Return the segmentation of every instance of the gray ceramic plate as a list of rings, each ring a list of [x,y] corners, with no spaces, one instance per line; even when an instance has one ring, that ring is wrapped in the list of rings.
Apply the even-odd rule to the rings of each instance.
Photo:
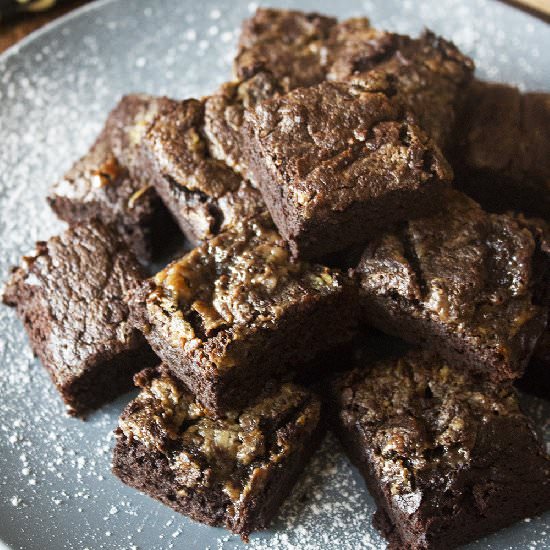
[[[196,0],[163,0],[154,2],[124,0],[93,3],[35,34],[0,57],[0,278],[4,280],[11,265],[37,241],[62,229],[44,202],[48,187],[90,144],[107,112],[121,94],[132,90],[183,97],[207,94],[228,77],[239,24],[257,5],[246,1]],[[12,311],[0,309],[0,539],[11,548],[49,550],[74,549],[242,548],[239,539],[221,530],[198,525],[122,485],[109,473],[111,434],[127,396],[83,422],[68,417],[44,370],[32,356],[20,324]],[[311,0],[280,2],[273,0],[269,3],[320,11],[344,17],[368,14],[376,25],[416,34],[425,25],[450,38],[475,58],[482,76],[534,89],[550,89],[550,28],[538,20],[491,0],[374,1],[340,0]],[[334,441],[329,438],[269,531],[254,536],[248,548],[352,549],[384,547],[383,543],[369,523],[374,506],[357,473],[351,468]],[[550,548],[550,514],[520,524],[476,544],[473,548]],[[530,399],[526,402],[541,423],[550,416],[547,406]]]

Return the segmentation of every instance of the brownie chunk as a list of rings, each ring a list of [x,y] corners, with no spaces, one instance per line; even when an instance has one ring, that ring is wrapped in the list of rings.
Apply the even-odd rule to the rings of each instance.
[[[470,88],[462,117],[460,147],[456,163],[458,172],[461,176],[458,182],[463,190],[481,202],[484,207],[493,211],[503,211],[508,209],[521,210],[530,214],[550,219],[550,94],[540,93],[522,94],[517,88],[504,85],[476,81]]]
[[[46,368],[68,407],[69,413],[81,416],[130,389],[132,385],[132,375],[142,368],[154,365],[158,361],[139,332],[128,324],[128,309],[124,296],[126,292],[139,286],[142,274],[136,259],[116,232],[93,220],[85,224],[74,226],[61,235],[38,243],[34,255],[24,257],[20,267],[15,268],[4,290],[3,300],[5,304],[15,307],[28,333],[33,350]]]
[[[474,67],[473,61],[464,55],[451,43],[427,30],[418,39],[372,28],[367,18],[346,20],[333,28],[327,47],[329,60],[328,79],[360,81],[364,78],[371,79],[373,71],[391,75],[394,79],[397,97],[416,118],[423,130],[444,150],[451,144],[459,100],[471,79]]]
[[[148,124],[152,121],[159,104],[159,98],[142,95],[129,95],[124,97],[110,114],[100,135],[88,153],[82,158],[52,187],[48,200],[51,207],[60,218],[72,224],[95,218],[107,224],[114,223],[139,258],[146,264],[151,254],[151,232],[155,224],[164,227],[167,215],[155,193],[136,166],[137,147]]]
[[[526,417],[520,410],[516,393],[509,384],[496,384],[481,381],[467,372],[451,368],[432,352],[413,351],[402,357],[369,364],[361,364],[332,383],[330,390],[334,427],[347,452],[364,477],[378,507],[374,521],[390,542],[389,549],[429,550],[453,548],[504,527],[523,518],[537,514],[550,507],[550,461]]]
[[[421,215],[436,207],[438,193],[452,179],[452,171],[438,149],[422,130],[410,122],[400,106],[389,97],[393,91],[385,77],[360,84],[325,82],[313,87],[297,89],[283,96],[264,101],[246,113],[245,131],[248,135],[243,156],[254,184],[259,187],[281,235],[288,241],[293,254],[307,259],[329,254],[366,239],[389,224]]]
[[[267,527],[321,439],[320,401],[314,394],[293,384],[267,388],[262,394],[256,395],[248,408],[231,412],[222,418],[213,418],[165,368],[140,372],[135,380],[142,389],[140,394],[123,412],[116,431],[117,441],[114,451],[113,472],[125,483],[142,491],[192,519],[211,525],[225,527],[247,539],[250,532]]]
[[[197,100],[178,101],[163,99],[159,108],[159,113],[144,135],[140,153],[142,169],[178,223],[186,237],[193,243],[208,239],[240,220],[245,219],[265,210],[265,205],[259,191],[253,188],[225,164],[210,155],[207,141],[202,131],[204,120],[204,103]]]
[[[144,284],[131,300],[132,321],[145,335],[152,347],[177,377],[187,385],[201,403],[216,412],[221,413],[245,404],[260,391],[267,379],[281,374],[313,358],[315,354],[351,338],[356,321],[356,302],[354,289],[340,272],[322,266],[290,261],[284,242],[266,216],[241,222],[168,266]]]
[[[545,309],[533,303],[538,301],[540,278],[533,275],[540,270],[536,239],[523,222],[508,215],[487,214],[477,203],[457,191],[447,190],[444,207],[436,214],[408,222],[398,230],[392,231],[369,243],[356,270],[360,285],[363,319],[385,332],[434,349],[452,363],[485,373],[493,380],[517,379],[523,372],[545,324]]]
[[[239,42],[239,50],[234,63],[234,74],[238,80],[246,80],[258,72],[266,70],[271,73],[286,91],[302,86],[310,86],[324,80],[326,71],[326,54],[325,43],[331,30],[336,24],[336,19],[313,13],[307,13],[296,11],[259,8],[253,17],[244,21]]]

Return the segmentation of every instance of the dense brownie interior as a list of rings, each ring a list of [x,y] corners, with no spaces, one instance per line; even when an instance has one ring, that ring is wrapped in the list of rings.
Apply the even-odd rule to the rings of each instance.
[[[246,538],[252,530],[266,527],[282,499],[290,490],[297,475],[317,445],[321,432],[319,399],[308,391],[292,384],[266,388],[262,394],[255,396],[250,406],[243,410],[230,412],[222,418],[215,418],[163,367],[156,370],[149,369],[136,376],[136,383],[142,388],[140,394],[124,411],[119,422],[113,470],[122,480],[161,500],[178,511],[212,525],[224,526]]]

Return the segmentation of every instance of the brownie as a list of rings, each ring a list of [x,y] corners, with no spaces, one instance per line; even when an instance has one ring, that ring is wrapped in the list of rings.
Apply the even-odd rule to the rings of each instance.
[[[164,368],[147,370],[136,375],[136,382],[142,389],[137,398],[129,404],[122,414],[116,434],[113,464],[113,472],[125,483],[142,491],[192,519],[211,525],[226,527],[246,540],[252,531],[267,527],[320,441],[322,433],[319,398],[307,390],[288,383],[278,387],[269,387],[259,394],[255,394],[249,407],[232,411],[222,418],[215,418]]]
[[[296,369],[319,353],[351,338],[357,319],[355,289],[339,271],[316,265],[291,261],[284,242],[272,225],[267,214],[256,218],[242,221],[171,264],[143,284],[130,300],[131,320],[145,335],[152,347],[177,377],[185,383],[201,403],[217,413],[244,406],[260,390],[267,379],[281,375],[292,368]]]
[[[353,18],[337,23],[334,19],[301,12],[260,8],[251,19],[244,22],[239,43],[239,51],[234,64],[234,74],[238,80],[246,79],[257,72],[269,71],[287,92],[297,87],[315,85],[326,79],[339,81],[371,79],[373,70],[391,75],[395,78],[398,98],[418,119],[420,126],[443,148],[450,147],[458,104],[472,76],[474,65],[472,60],[461,53],[455,45],[428,31],[415,38],[373,28],[367,18]]]
[[[139,286],[142,275],[138,262],[115,231],[94,220],[71,228],[59,236],[53,237],[46,242],[38,242],[34,254],[23,258],[20,267],[15,268],[4,290],[3,303],[16,308],[28,334],[33,351],[41,360],[67,405],[70,414],[81,416],[132,388],[132,376],[137,370],[154,365],[158,361],[141,334],[128,323],[128,309],[124,296],[126,292]]]
[[[408,114],[391,98],[392,84],[384,77],[356,84],[340,82],[324,82],[316,86],[297,89],[285,95],[266,100],[245,113],[244,131],[247,135],[243,154],[252,182],[259,187],[269,210],[281,234],[289,243],[293,255],[306,259],[317,258],[361,242],[392,223],[422,215],[436,208],[438,194],[452,179],[452,171],[437,147],[419,127],[409,121]]]
[[[234,74],[238,80],[246,80],[258,72],[269,71],[286,91],[303,86],[311,86],[324,80],[326,72],[326,48],[325,43],[329,36],[331,30],[336,24],[336,19],[314,13],[306,13],[298,11],[258,8],[254,15],[243,23],[239,43],[238,53],[234,62]]]
[[[139,155],[139,162],[143,172],[174,217],[188,240],[195,244],[214,236],[239,220],[253,216],[266,209],[260,193],[224,163],[210,155],[208,141],[203,133],[204,117],[204,103],[194,99],[183,101],[163,99],[160,104],[157,115],[143,137]]]
[[[432,352],[414,350],[401,357],[373,363],[357,363],[354,369],[332,382],[329,392],[333,426],[349,456],[362,473],[378,507],[374,521],[389,541],[389,549],[425,550],[448,549],[476,539],[521,519],[537,514],[550,507],[550,461],[527,418],[520,409],[517,396],[510,384],[496,384],[482,380],[468,372],[454,369]]]
[[[87,154],[73,165],[63,178],[52,186],[48,201],[54,212],[63,220],[73,224],[96,218],[107,224],[114,223],[141,261],[146,264],[151,256],[151,241],[154,227],[166,238],[166,228],[170,229],[169,217],[149,183],[143,179],[136,165],[136,154],[138,145],[147,126],[154,116],[159,105],[159,98],[143,95],[126,95],[110,114],[101,133]]]
[[[521,210],[529,214],[550,219],[550,93],[521,93],[517,88],[506,85],[476,81],[470,88],[461,118],[460,137],[455,163],[459,176],[458,185],[490,211]]]
[[[455,45],[427,30],[420,37],[414,38],[372,28],[367,18],[345,20],[332,29],[328,47],[329,66],[327,76],[331,80],[343,80],[360,81],[364,78],[372,78],[372,71],[385,73],[394,77],[397,97],[416,117],[420,126],[444,150],[452,145],[453,130],[460,100],[472,76],[474,67],[473,61],[458,50]]]
[[[541,279],[533,275],[541,270],[535,237],[522,221],[505,214],[487,214],[476,202],[457,191],[447,189],[445,203],[438,213],[406,223],[369,243],[355,272],[360,285],[360,296],[363,320],[383,331],[414,343],[435,349],[451,363],[485,373],[493,380],[506,380],[520,377],[526,367],[535,345],[545,325],[545,308],[537,304]]]

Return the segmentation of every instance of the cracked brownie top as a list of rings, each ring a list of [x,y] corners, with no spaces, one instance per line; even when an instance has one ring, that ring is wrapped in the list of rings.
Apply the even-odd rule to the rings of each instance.
[[[15,269],[5,288],[3,302],[16,307],[31,324],[33,343],[41,348],[36,350],[59,385],[79,374],[99,357],[105,361],[120,352],[142,344],[141,336],[128,324],[128,309],[125,299],[126,292],[137,288],[141,282],[142,274],[135,259],[113,231],[95,220],[71,228],[64,233],[45,242],[39,242],[35,253],[24,258],[21,266]]]
[[[285,202],[298,211],[301,218],[310,218],[323,212],[342,211],[355,202],[366,201],[400,188],[416,189],[433,180],[449,181],[452,177],[450,168],[439,151],[418,127],[410,123],[398,104],[392,100],[392,81],[383,75],[359,83],[325,82],[313,87],[297,89],[283,96],[264,101],[247,114],[248,127],[257,147],[249,156],[258,154],[270,173],[275,179]]]
[[[244,410],[229,412],[221,418],[211,417],[208,412],[164,367],[142,371],[135,378],[136,384],[143,389],[136,399],[126,408],[119,422],[120,431],[130,442],[134,440],[167,457],[180,491],[220,491],[235,505],[250,493],[269,468],[275,467],[302,445],[305,436],[316,430],[320,416],[320,401],[308,391],[292,384],[283,384],[277,388],[269,387]]]
[[[205,102],[193,99],[182,101],[164,99],[160,105],[158,114],[143,136],[141,147],[141,166],[187,235],[193,240],[199,241],[210,238],[240,220],[254,216],[265,209],[260,193],[246,182],[224,162],[211,156],[211,143],[204,132],[205,116]],[[212,122],[213,114],[207,119]]]
[[[210,344],[210,358],[218,368],[233,366],[231,350],[226,342],[242,339],[260,329],[277,327],[277,322],[297,304],[307,303],[312,292],[318,297],[341,292],[345,283],[344,278],[338,271],[317,265],[291,261],[285,243],[276,231],[268,215],[240,222],[168,266],[147,283],[144,298],[149,323],[161,331],[172,345],[191,352],[213,339],[220,345]]]
[[[453,331],[465,331],[490,343],[506,353],[508,344],[523,325],[541,314],[541,308],[533,304],[536,279],[533,275],[536,244],[532,233],[523,223],[508,215],[488,214],[475,202],[457,191],[447,190],[444,208],[436,214],[408,222],[401,228],[386,234],[368,245],[356,271],[359,276],[362,290],[368,296],[379,296],[392,301],[399,307],[415,316],[422,316],[453,327]]]
[[[359,430],[377,478],[384,484],[394,505],[407,514],[415,512],[424,500],[426,492],[443,490],[445,483],[449,484],[459,471],[475,466],[477,460],[476,447],[490,444],[481,433],[485,426],[508,419],[521,425],[530,433],[528,422],[520,410],[516,393],[511,385],[481,382],[466,372],[451,367],[436,355],[427,351],[412,351],[397,359],[388,359],[348,372],[336,381],[334,393],[338,402],[339,416],[344,427]]]

